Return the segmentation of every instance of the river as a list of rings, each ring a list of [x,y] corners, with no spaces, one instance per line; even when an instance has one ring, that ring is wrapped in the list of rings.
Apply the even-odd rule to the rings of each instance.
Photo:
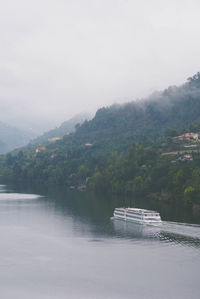
[[[200,216],[184,210],[162,206],[158,207],[164,221],[162,227],[155,227],[140,225],[112,219],[113,207],[123,205],[122,199],[97,196],[83,192],[70,191],[52,188],[48,190],[37,189],[33,190],[0,185],[0,192],[0,293],[2,299],[83,299],[116,298],[157,299],[196,299],[200,296]],[[150,202],[145,208],[154,208]],[[143,208],[145,203],[141,203]]]

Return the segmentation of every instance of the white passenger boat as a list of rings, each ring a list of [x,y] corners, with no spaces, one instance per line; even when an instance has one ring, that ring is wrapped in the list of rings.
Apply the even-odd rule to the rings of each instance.
[[[127,208],[123,207],[119,208],[115,208],[113,215],[115,219],[116,218],[143,224],[160,224],[162,223],[160,215],[158,212],[150,210],[136,208],[126,207]]]

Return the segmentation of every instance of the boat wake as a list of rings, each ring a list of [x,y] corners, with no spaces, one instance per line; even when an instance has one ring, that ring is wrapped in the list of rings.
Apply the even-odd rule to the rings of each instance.
[[[164,221],[159,225],[140,224],[122,220],[111,217],[112,224],[116,233],[117,233],[117,237],[123,238],[127,238],[134,241],[138,240],[142,241],[159,241],[165,244],[178,244],[184,246],[188,246],[198,248],[200,248],[200,225],[195,225],[183,223],[170,222]]]
[[[162,231],[164,232],[168,232],[176,234],[178,234],[191,237],[198,238],[200,239],[200,225],[195,224],[191,224],[174,222],[163,221],[162,226]]]

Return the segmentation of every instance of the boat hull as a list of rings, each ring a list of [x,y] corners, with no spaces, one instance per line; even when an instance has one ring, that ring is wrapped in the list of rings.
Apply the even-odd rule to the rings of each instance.
[[[114,217],[113,215],[114,219],[119,219],[125,221],[129,221],[134,223],[143,224],[148,224],[157,225],[161,225],[162,223],[162,221],[148,221],[138,220],[126,217],[127,218],[123,217],[117,216],[114,215]]]

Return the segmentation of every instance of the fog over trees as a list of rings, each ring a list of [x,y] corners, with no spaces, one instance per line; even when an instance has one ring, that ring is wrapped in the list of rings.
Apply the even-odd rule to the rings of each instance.
[[[10,0],[2,2],[0,14],[0,32],[2,46],[0,50],[0,82],[1,86],[0,103],[0,121],[25,130],[31,129],[35,133],[40,134],[54,128],[75,115],[87,111],[94,114],[100,107],[109,106],[115,103],[123,103],[139,99],[145,98],[154,91],[162,90],[167,86],[180,85],[187,78],[199,70],[200,61],[199,18],[200,2],[195,0],[187,1],[174,0],[162,2],[158,0],[147,1],[95,0],[56,1],[38,0],[32,1],[18,0]]]

